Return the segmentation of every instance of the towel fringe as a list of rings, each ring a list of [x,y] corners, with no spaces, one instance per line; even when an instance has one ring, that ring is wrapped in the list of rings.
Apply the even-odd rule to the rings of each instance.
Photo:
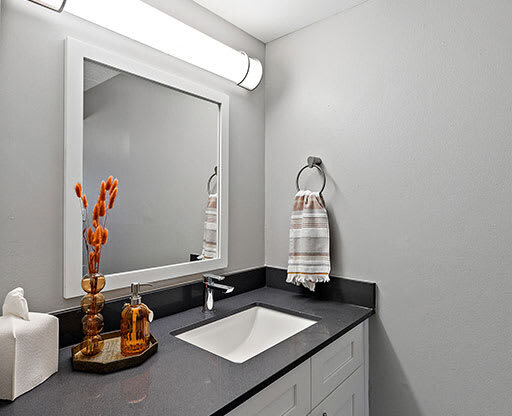
[[[329,276],[316,276],[312,277],[307,275],[293,274],[288,274],[286,281],[287,283],[291,283],[297,286],[303,286],[314,292],[316,283],[325,282],[329,282],[330,280]]]

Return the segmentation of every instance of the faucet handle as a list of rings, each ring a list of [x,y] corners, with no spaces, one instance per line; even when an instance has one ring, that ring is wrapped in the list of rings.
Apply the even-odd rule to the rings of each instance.
[[[210,273],[205,273],[207,274],[203,274],[203,280],[206,281],[211,281],[215,280],[216,281],[222,281],[226,277]]]

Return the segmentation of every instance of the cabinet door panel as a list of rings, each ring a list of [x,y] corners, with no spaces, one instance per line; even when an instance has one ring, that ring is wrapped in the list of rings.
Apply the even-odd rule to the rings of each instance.
[[[228,414],[228,416],[304,416],[311,410],[310,385],[310,360],[308,360],[245,402]]]
[[[362,366],[322,402],[314,409],[310,416],[364,416],[364,396],[365,392],[364,385],[364,368]]]
[[[311,358],[312,408],[317,405],[332,392],[356,370],[363,362],[363,334],[362,325],[361,324],[319,352]]]

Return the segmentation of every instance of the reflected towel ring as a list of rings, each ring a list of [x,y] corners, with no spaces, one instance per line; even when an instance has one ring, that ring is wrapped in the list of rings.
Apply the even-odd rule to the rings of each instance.
[[[211,187],[211,182],[213,179],[213,178],[217,176],[217,166],[214,167],[214,172],[209,178],[207,184],[207,189],[208,195],[210,195],[212,194]]]
[[[323,180],[323,184],[319,192],[319,194],[323,194],[322,193],[325,188],[326,184],[326,176],[324,171],[321,166],[322,162],[321,158],[310,156],[309,156],[307,160],[308,164],[301,169],[300,170],[297,175],[296,180],[296,186],[297,192],[300,191],[299,180],[301,173],[307,168],[316,168],[322,176]]]

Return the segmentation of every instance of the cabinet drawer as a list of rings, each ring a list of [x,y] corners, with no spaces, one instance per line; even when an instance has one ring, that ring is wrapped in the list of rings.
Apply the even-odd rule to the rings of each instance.
[[[322,402],[313,410],[310,416],[364,416],[364,397],[365,393],[364,382],[364,368],[362,366],[337,388]]]
[[[363,362],[363,329],[361,324],[319,352],[311,358],[311,363],[312,407],[316,406],[350,376]]]
[[[233,410],[227,416],[304,416],[311,410],[310,389],[310,359],[302,364]]]

